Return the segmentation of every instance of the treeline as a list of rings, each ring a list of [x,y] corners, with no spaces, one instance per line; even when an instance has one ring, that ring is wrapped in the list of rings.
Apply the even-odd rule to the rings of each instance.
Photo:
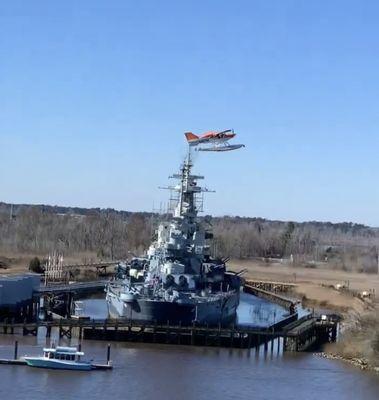
[[[40,254],[46,254],[52,251],[57,251],[66,255],[70,255],[82,252],[87,253],[94,253],[99,258],[103,259],[108,258],[115,259],[128,257],[129,251],[143,252],[151,236],[151,215],[143,213],[132,213],[120,212],[110,209],[103,210],[97,209],[86,209],[81,213],[72,213],[72,209],[59,208],[60,213],[56,213],[56,207],[42,206],[30,206],[24,205],[11,207],[3,203],[0,206],[0,251],[17,253]]]
[[[319,258],[324,249],[343,247],[354,247],[359,246],[366,247],[377,246],[379,242],[379,230],[359,224],[348,223],[308,222],[301,223],[291,222],[273,221],[257,218],[223,217],[213,219],[213,224],[216,235],[216,243],[217,251],[223,254],[228,254],[235,258],[266,257],[288,257],[292,255],[314,255],[314,258]]]
[[[140,254],[145,251],[152,239],[159,216],[151,213],[136,213],[106,209],[69,208],[53,206],[10,205],[0,202],[0,251],[7,252],[35,254],[46,254],[54,250],[67,255],[90,252],[100,258],[125,258],[131,253]],[[358,224],[348,223],[337,224],[316,222],[297,223],[265,220],[260,218],[218,217],[211,219],[210,226],[215,234],[212,249],[214,255],[239,259],[248,259],[256,257],[269,258],[286,258],[295,263],[303,263],[309,260],[333,262],[338,268],[345,268],[349,260],[349,264],[359,263],[364,264],[363,271],[377,267],[377,248],[379,244],[379,230]]]
[[[378,272],[379,259],[378,255],[379,237],[379,230],[358,224],[348,223],[341,223],[337,224],[316,222],[295,223],[291,222],[272,221],[256,218],[223,217],[213,219],[214,233],[215,231],[214,254],[239,259],[249,259],[258,257],[265,259],[281,259],[285,263],[296,265],[314,266],[318,263],[325,263],[329,268],[363,272]]]

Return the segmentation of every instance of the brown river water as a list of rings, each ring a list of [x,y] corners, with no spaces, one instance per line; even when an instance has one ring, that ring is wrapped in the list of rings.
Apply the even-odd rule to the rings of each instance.
[[[115,368],[111,371],[99,371],[83,372],[46,370],[20,366],[0,365],[0,399],[45,400],[75,399],[80,400],[136,399],[173,400],[231,399],[320,400],[379,400],[379,377],[369,372],[363,372],[342,362],[320,358],[310,353],[294,354],[283,354],[275,347],[271,354],[271,348],[265,353],[262,345],[260,351],[183,346],[122,343],[112,343],[112,358]],[[37,337],[25,337],[0,334],[0,358],[12,358],[14,339],[19,340],[19,355],[36,355],[41,353],[42,348],[46,343],[44,334]],[[106,342],[94,341],[84,341],[82,346],[86,359],[93,359],[100,362],[106,359]],[[62,345],[77,345],[77,340],[60,340]],[[255,307],[247,313],[256,316],[260,313]],[[98,307],[98,303],[92,302],[89,307]],[[266,319],[274,312],[270,312],[262,316]],[[52,339],[57,343],[59,339],[53,335]]]

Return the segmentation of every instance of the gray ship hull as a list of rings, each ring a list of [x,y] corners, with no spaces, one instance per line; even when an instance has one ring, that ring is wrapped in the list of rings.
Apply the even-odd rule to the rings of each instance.
[[[159,324],[175,324],[190,325],[194,323],[212,325],[227,325],[235,321],[237,308],[239,303],[239,292],[235,291],[225,296],[221,296],[215,300],[211,300],[194,304],[170,302],[161,300],[143,299],[137,299],[132,302],[126,302],[122,300],[117,296],[107,294],[107,301],[109,314],[113,318],[124,318],[134,320],[150,322],[155,322]]]

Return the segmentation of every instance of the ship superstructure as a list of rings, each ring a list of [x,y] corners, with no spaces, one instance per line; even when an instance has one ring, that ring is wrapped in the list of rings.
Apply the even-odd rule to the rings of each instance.
[[[188,324],[194,323],[213,325],[230,323],[235,319],[242,279],[236,274],[226,271],[225,260],[213,258],[210,251],[213,235],[209,221],[205,218],[201,218],[197,215],[202,209],[202,194],[208,191],[197,183],[205,177],[192,174],[193,163],[190,151],[179,172],[170,177],[178,181],[176,185],[167,187],[177,194],[174,198],[171,218],[159,224],[154,242],[150,246],[145,256],[133,259],[122,269],[118,279],[109,284],[106,290],[110,316],[150,321]]]

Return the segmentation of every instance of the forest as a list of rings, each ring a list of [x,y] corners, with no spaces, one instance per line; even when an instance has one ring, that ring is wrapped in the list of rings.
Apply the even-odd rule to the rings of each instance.
[[[90,253],[99,259],[124,259],[133,254],[143,254],[154,236],[156,226],[165,216],[152,213],[119,211],[112,209],[92,209],[37,205],[12,205],[0,202],[0,252],[15,254],[28,254],[45,255],[53,251],[68,255],[80,253]],[[207,227],[215,233],[211,249],[214,256],[238,259],[283,259],[295,264],[310,265],[316,262],[329,264],[331,268],[377,272],[378,262],[379,229],[352,223],[308,222],[299,223],[290,221],[273,221],[260,218],[233,217],[232,216],[212,217],[203,217]]]

